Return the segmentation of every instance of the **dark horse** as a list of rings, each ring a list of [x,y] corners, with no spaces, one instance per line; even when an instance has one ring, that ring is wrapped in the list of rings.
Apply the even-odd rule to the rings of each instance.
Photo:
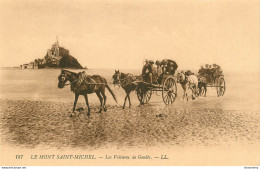
[[[198,79],[198,94],[201,96],[204,92],[204,97],[206,97],[207,89],[207,79],[204,77],[199,76]],[[204,91],[203,89],[204,87]]]
[[[123,110],[125,108],[125,104],[127,99],[129,100],[129,108],[131,107],[130,94],[132,91],[136,90],[137,87],[139,83],[137,82],[142,80],[141,76],[135,76],[127,73],[123,73],[118,70],[117,72],[115,69],[115,74],[113,76],[113,84],[118,84],[125,90],[126,94],[123,106]]]
[[[58,88],[62,88],[64,87],[66,82],[69,81],[71,87],[71,91],[75,93],[75,99],[74,103],[73,112],[74,113],[77,102],[79,95],[83,95],[85,98],[86,104],[88,108],[88,112],[87,114],[89,117],[90,113],[90,109],[88,99],[88,94],[95,93],[98,97],[100,101],[101,106],[100,107],[99,113],[103,111],[102,110],[106,111],[107,110],[106,105],[105,107],[106,101],[105,88],[107,88],[113,97],[116,102],[117,102],[116,96],[115,96],[113,92],[108,85],[106,79],[98,75],[87,75],[81,72],[80,73],[76,73],[66,70],[61,70],[61,73],[58,78],[59,82],[58,84]]]

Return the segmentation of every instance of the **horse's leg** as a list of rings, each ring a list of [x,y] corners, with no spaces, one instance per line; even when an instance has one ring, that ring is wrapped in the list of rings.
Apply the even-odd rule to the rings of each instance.
[[[183,89],[183,102],[185,98],[185,90],[183,85],[181,85]]]
[[[188,96],[187,89],[185,89],[185,94],[187,102],[188,100]]]
[[[189,89],[189,87],[187,83],[184,87],[185,89],[185,93],[184,93],[186,97],[187,102],[188,100],[188,96],[187,92]]]
[[[144,86],[141,86],[140,97],[141,95],[140,101],[141,99],[139,107],[143,105],[144,105],[144,99],[143,101],[144,95],[144,90],[146,90]]]
[[[104,100],[103,107],[104,111],[107,111],[106,104],[105,106],[106,102],[106,98],[107,98],[105,94],[105,87],[104,90],[101,90],[101,95],[102,95]]]
[[[196,89],[196,85],[194,84],[190,84],[190,88],[192,92],[192,99],[193,101],[196,97],[196,93],[194,92],[196,92],[195,87]],[[195,98],[194,96],[195,94]]]
[[[100,105],[101,103],[99,112],[100,114],[103,109],[103,99],[99,91],[96,92],[96,93],[100,101]]]
[[[207,88],[206,84],[204,84],[204,88],[205,94],[204,92],[204,97],[206,97]]]
[[[183,102],[185,99],[186,94],[187,96],[186,91],[186,87],[185,86],[181,86],[183,87],[183,93],[184,91],[183,98]]]
[[[88,108],[88,111],[87,116],[90,116],[90,109],[89,105],[88,98],[87,94],[84,95],[86,103],[86,104]]]
[[[126,96],[128,95],[127,92],[124,100],[123,109],[125,109],[125,104],[128,97]]]
[[[192,93],[192,100],[195,100],[196,98],[196,94],[194,94],[193,90]],[[195,95],[195,96],[194,97],[194,95]]]
[[[75,98],[74,102],[73,111],[72,113],[76,112],[75,111],[76,105],[78,100],[79,94],[75,94]],[[72,115],[71,114],[71,116],[72,116]]]
[[[201,86],[199,82],[198,84],[198,95],[202,94],[201,93],[201,89],[200,86]]]
[[[127,95],[129,103],[129,109],[131,106],[130,95],[130,91]]]
[[[195,87],[195,96],[198,97],[199,96],[198,91],[198,84],[196,84]]]

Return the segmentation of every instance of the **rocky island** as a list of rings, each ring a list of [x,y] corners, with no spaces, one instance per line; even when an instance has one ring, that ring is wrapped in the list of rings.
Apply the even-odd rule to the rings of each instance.
[[[20,65],[20,68],[23,69],[32,69],[51,68],[64,68],[79,69],[83,69],[83,68],[79,62],[78,63],[77,59],[70,55],[69,50],[64,48],[64,47],[59,46],[59,42],[57,37],[57,41],[52,45],[51,49],[48,49],[46,54],[43,59],[36,59],[33,61],[27,64]]]

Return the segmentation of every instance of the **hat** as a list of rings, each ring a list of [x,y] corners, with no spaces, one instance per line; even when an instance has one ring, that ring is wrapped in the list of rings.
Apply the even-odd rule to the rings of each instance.
[[[154,61],[152,60],[147,61],[152,64],[154,64]]]
[[[161,65],[161,61],[157,60],[156,63],[156,65]]]

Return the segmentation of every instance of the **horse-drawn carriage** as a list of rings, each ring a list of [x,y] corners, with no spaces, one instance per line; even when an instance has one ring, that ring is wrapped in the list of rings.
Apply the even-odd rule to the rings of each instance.
[[[136,91],[138,99],[140,102],[140,104],[145,104],[149,102],[153,93],[158,94],[158,92],[162,92],[162,99],[166,105],[173,104],[177,96],[177,86],[176,82],[180,83],[184,90],[184,96],[183,98],[187,97],[186,89],[191,89],[193,93],[192,95],[198,96],[197,88],[199,88],[199,83],[204,84],[205,90],[204,92],[206,93],[206,87],[217,87],[217,96],[223,96],[226,88],[225,83],[224,76],[221,69],[219,65],[213,64],[212,67],[207,65],[206,68],[202,67],[199,71],[197,76],[188,72],[184,73],[182,72],[177,74],[177,80],[174,76],[175,72],[178,67],[175,61],[169,59],[165,59],[161,61],[156,61],[157,68],[153,67],[154,61],[147,61],[143,68],[141,76],[135,76],[128,73],[123,73],[118,70],[115,70],[115,74],[112,76],[113,80],[113,84],[121,86],[125,90],[126,94],[123,106],[123,110],[125,108],[126,100],[129,99],[129,107],[131,107],[130,94],[132,91]],[[88,101],[88,94],[96,93],[99,98],[100,102],[100,108],[99,112],[107,110],[106,105],[106,101],[105,88],[107,88],[116,102],[117,100],[115,95],[108,85],[106,79],[101,76],[97,75],[93,75],[91,76],[84,73],[86,72],[81,72],[77,73],[66,70],[61,70],[61,73],[58,78],[59,82],[57,87],[62,88],[67,85],[71,85],[71,91],[75,92],[75,97],[73,111],[74,113],[79,95],[83,95],[85,97],[86,103],[88,107],[88,117],[90,114],[90,109]],[[67,80],[71,83],[66,84]]]
[[[200,93],[203,94],[203,93],[206,94],[206,87],[214,87],[216,88],[218,97],[221,96],[223,96],[225,93],[226,88],[225,83],[224,75],[223,74],[220,66],[215,64],[211,65],[206,64],[205,67],[201,67],[198,72],[198,77],[199,83],[201,83],[205,85],[204,90],[202,87]]]
[[[142,74],[143,78],[143,81],[139,83],[136,90],[138,99],[139,100],[141,104],[145,104],[149,102],[152,96],[153,93],[158,94],[158,92],[162,92],[162,98],[165,104],[168,105],[174,103],[175,100],[177,96],[177,87],[176,80],[174,76],[176,70],[178,66],[175,61],[169,59],[165,59],[161,61],[156,61],[157,68],[153,67],[153,61],[144,61],[147,63],[144,66]],[[151,66],[150,70],[152,70],[152,72],[145,73],[145,68]],[[151,75],[149,78],[149,74]]]

